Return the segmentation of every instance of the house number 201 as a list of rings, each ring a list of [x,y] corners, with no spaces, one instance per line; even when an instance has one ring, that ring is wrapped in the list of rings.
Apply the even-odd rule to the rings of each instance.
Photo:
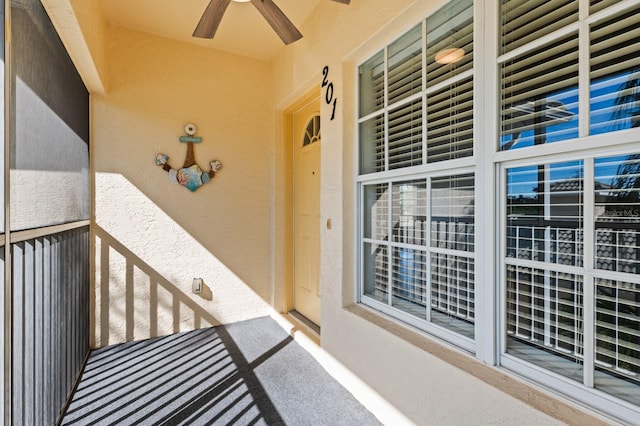
[[[322,88],[326,87],[325,92],[325,101],[327,105],[332,105],[332,112],[330,120],[333,120],[335,117],[336,106],[337,102],[337,98],[334,98],[334,88],[333,83],[328,80],[329,68],[328,66],[325,66],[322,71],[323,75]]]

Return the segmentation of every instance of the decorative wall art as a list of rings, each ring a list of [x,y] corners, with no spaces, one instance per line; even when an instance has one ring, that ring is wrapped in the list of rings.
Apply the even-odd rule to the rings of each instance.
[[[180,142],[187,143],[187,152],[183,167],[179,169],[172,168],[168,163],[169,157],[164,154],[157,154],[156,159],[156,164],[168,172],[169,180],[174,183],[181,185],[193,192],[204,184],[209,182],[222,167],[221,161],[214,160],[209,163],[210,167],[209,172],[205,172],[195,163],[194,148],[194,144],[198,144],[202,142],[202,138],[195,136],[197,129],[194,124],[189,123],[184,128],[186,135],[179,138]]]

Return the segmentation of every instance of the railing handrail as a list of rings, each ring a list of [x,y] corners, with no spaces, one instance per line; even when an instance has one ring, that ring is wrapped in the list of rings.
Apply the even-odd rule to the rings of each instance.
[[[10,234],[10,242],[13,244],[55,234],[83,227],[90,225],[90,220],[82,220],[80,221],[72,222],[61,224],[12,232]],[[0,237],[0,247],[6,245],[6,234],[2,234]]]

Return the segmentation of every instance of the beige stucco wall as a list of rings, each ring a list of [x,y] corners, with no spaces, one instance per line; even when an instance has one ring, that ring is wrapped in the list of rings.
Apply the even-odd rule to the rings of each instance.
[[[110,28],[106,49],[109,59],[107,95],[92,95],[92,147],[95,205],[95,345],[102,345],[190,329],[214,323],[228,323],[266,314],[272,298],[270,255],[270,208],[272,140],[269,87],[270,66],[263,62],[118,28]],[[166,153],[173,168],[182,168],[187,146],[179,141],[185,123],[195,123],[203,142],[195,147],[196,163],[204,170],[209,170],[209,162],[218,158],[224,166],[211,182],[192,192],[169,181],[168,174],[155,164],[156,153]],[[207,287],[204,297],[192,293],[192,280],[200,276]]]

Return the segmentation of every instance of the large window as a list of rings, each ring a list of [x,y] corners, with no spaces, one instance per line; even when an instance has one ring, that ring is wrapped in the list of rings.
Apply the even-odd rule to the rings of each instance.
[[[472,166],[473,144],[473,8],[471,0],[458,0],[448,4],[359,66],[360,109],[359,184],[361,199],[361,301],[412,324],[440,335],[468,349],[473,349],[475,313],[474,175]]]
[[[359,284],[360,302],[474,353],[482,361],[496,364],[618,419],[632,423],[640,417],[640,6],[636,1],[595,0],[500,0],[494,3],[453,0],[362,63],[358,68],[359,100],[358,122]],[[474,45],[473,36],[496,40],[494,46]],[[473,26],[491,10],[498,16]]]
[[[508,168],[506,172],[507,187],[506,250],[505,268],[506,284],[506,352],[559,375],[597,388],[640,406],[640,153],[621,156],[588,158],[583,160]]]
[[[532,1],[502,0],[499,53],[500,105],[499,151],[514,151],[502,165],[504,184],[502,233],[502,291],[504,314],[500,327],[503,334],[501,364],[626,420],[640,417],[640,134],[632,130],[640,126],[640,9],[637,2],[597,1]]]

